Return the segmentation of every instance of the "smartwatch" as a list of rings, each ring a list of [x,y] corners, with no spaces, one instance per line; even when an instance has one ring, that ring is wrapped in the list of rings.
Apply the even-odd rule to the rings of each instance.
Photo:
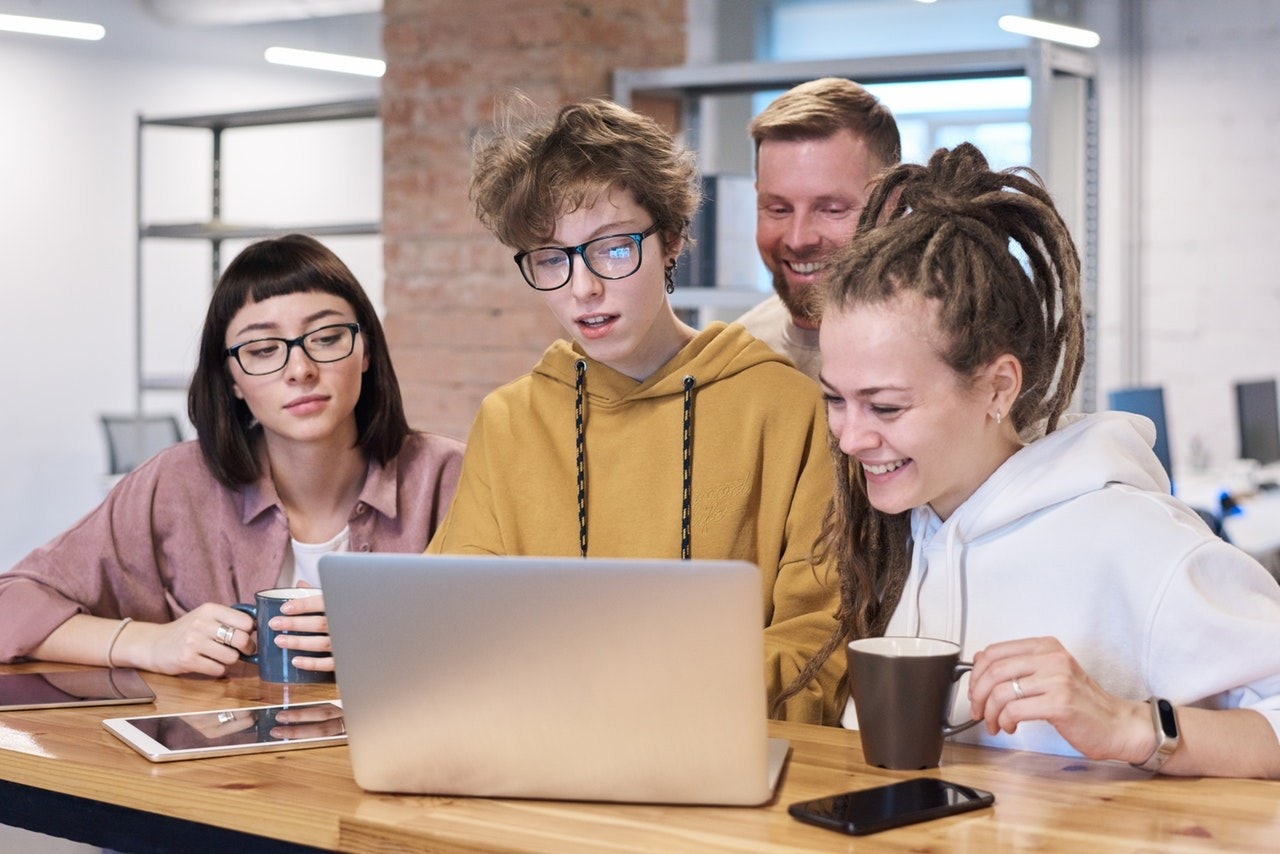
[[[1179,733],[1176,713],[1173,704],[1166,699],[1151,697],[1148,701],[1151,709],[1153,725],[1157,740],[1156,747],[1148,758],[1142,763],[1130,763],[1134,768],[1156,773],[1179,746]]]

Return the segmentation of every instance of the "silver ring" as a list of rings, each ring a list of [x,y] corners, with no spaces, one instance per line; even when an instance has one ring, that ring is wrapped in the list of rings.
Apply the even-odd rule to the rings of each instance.
[[[230,711],[223,711],[218,714],[218,724],[225,724],[236,720],[236,716],[234,712]]]
[[[216,640],[223,645],[230,645],[234,637],[235,628],[225,624],[220,624],[215,636]]]
[[[1016,698],[1020,700],[1024,698],[1024,693],[1016,677],[1010,681]]]

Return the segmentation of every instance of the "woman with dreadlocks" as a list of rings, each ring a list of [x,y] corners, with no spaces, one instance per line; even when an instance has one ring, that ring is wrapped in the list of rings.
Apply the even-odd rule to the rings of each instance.
[[[958,689],[951,720],[982,720],[958,738],[996,746],[1125,761],[1150,771],[1184,775],[1279,776],[1280,767],[1280,587],[1256,561],[1211,534],[1196,514],[1170,496],[1169,482],[1151,448],[1155,430],[1148,420],[1118,412],[1065,417],[1083,361],[1079,260],[1065,224],[1035,174],[992,171],[976,147],[936,151],[927,166],[905,165],[886,173],[870,197],[855,237],[826,284],[820,336],[823,384],[839,485],[828,515],[825,540],[842,574],[841,626],[823,654],[836,653],[844,640],[879,635],[934,637],[954,641],[974,664],[966,692]],[[856,729],[856,709],[850,700],[843,723]]]

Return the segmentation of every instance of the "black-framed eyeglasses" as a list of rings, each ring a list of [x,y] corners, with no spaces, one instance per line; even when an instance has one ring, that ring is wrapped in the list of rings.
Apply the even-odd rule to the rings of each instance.
[[[642,263],[642,241],[659,230],[656,223],[643,232],[608,235],[596,238],[572,247],[542,247],[516,253],[514,259],[526,281],[535,289],[543,291],[555,290],[568,283],[572,275],[574,255],[580,256],[590,272],[602,279],[613,280],[625,278],[635,273]]]
[[[284,368],[294,347],[300,347],[308,358],[317,363],[327,363],[341,361],[353,353],[356,334],[360,331],[360,323],[344,323],[324,326],[293,339],[277,338],[265,338],[248,341],[232,346],[224,351],[224,358],[234,358],[246,374],[257,376],[277,372]]]

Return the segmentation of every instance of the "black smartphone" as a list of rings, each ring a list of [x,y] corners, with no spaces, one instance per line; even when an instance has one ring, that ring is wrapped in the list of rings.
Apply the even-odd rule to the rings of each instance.
[[[989,806],[994,803],[994,795],[986,791],[933,778],[916,778],[897,783],[850,792],[791,805],[787,812],[796,819],[853,835],[862,835]]]

